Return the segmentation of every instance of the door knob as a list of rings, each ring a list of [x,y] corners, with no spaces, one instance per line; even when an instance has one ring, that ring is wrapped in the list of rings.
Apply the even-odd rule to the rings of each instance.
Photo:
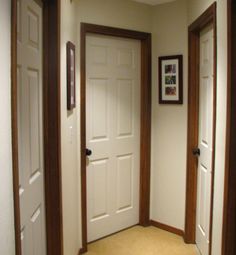
[[[192,151],[193,155],[196,156],[200,156],[200,149],[198,148],[194,148]]]
[[[86,156],[91,156],[92,154],[92,150],[88,149],[86,149]]]

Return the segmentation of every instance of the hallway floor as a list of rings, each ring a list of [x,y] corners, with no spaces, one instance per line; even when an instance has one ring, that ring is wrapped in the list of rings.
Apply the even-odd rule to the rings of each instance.
[[[150,227],[144,228],[140,226],[137,226],[108,237],[92,243],[88,247],[88,253],[85,255],[198,255],[197,249],[195,245],[186,245],[181,237],[159,229],[154,227]]]

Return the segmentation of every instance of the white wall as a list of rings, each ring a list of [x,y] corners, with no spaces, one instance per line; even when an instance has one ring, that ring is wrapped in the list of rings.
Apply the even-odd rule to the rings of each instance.
[[[61,0],[61,133],[62,149],[61,153],[62,157],[62,188],[63,210],[63,224],[64,246],[64,255],[77,255],[80,246],[79,243],[78,207],[79,209],[78,188],[78,177],[79,171],[77,159],[78,154],[77,141],[77,111],[79,108],[79,102],[74,110],[70,112],[67,111],[67,85],[66,78],[67,80],[66,67],[66,44],[68,40],[75,44],[76,44],[77,35],[76,26],[76,3],[69,0]],[[77,88],[75,89],[79,90],[79,81],[77,78]],[[76,50],[78,53],[79,49],[77,46]]]
[[[152,85],[152,153],[151,192],[151,219],[156,221],[182,230],[184,229],[185,213],[186,171],[186,154],[187,132],[187,45],[188,41],[187,34],[187,6],[185,0],[178,0],[178,1],[154,7],[152,15],[152,20],[153,46],[152,53],[153,59],[152,70],[153,74]],[[159,96],[158,85],[158,56],[178,55],[183,54],[183,85],[184,91],[183,96],[184,100],[183,105],[160,105],[158,101]]]
[[[15,255],[14,240],[14,228],[13,205],[13,196],[12,173],[12,169],[11,138],[11,114],[10,95],[11,91],[10,80],[10,35],[11,9],[11,5],[9,0],[1,0],[0,15],[0,30],[2,35],[0,42],[0,100],[1,104],[0,113],[1,118],[0,127],[0,182],[1,180],[0,187],[0,254],[5,255]]]
[[[214,198],[213,221],[213,245],[212,254],[217,255],[221,254],[222,227],[223,207],[224,181],[225,153],[225,143],[226,121],[226,112],[227,78],[227,0],[218,0],[217,3],[217,101],[216,144],[215,167],[215,175]],[[188,19],[189,24],[195,20],[203,11],[213,3],[213,0],[189,0],[188,11],[189,14]]]

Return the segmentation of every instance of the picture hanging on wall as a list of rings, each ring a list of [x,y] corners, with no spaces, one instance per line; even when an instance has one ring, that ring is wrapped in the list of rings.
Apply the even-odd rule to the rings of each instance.
[[[159,103],[162,104],[183,104],[183,56],[181,55],[177,55],[173,56],[165,56],[159,57]]]
[[[73,110],[74,107],[75,109],[76,103],[76,94],[75,85],[76,87],[75,78],[75,46],[73,43],[69,42],[67,42],[67,110]]]

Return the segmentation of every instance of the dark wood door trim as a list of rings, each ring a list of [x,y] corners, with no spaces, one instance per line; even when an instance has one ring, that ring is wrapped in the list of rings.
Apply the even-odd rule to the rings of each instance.
[[[46,214],[47,246],[47,255],[63,255],[63,240],[62,217],[62,205],[61,182],[61,148],[60,91],[60,1],[54,0],[43,0],[43,73],[43,93],[44,99],[43,103],[44,121],[44,149],[45,171],[45,192]],[[13,173],[14,203],[15,227],[15,245],[16,255],[21,255],[20,224],[19,189],[18,149],[17,124],[17,0],[12,0],[11,48],[12,52],[11,59],[11,72],[12,86],[11,90],[12,104],[12,127]]]
[[[186,193],[186,204],[185,233],[184,238],[186,243],[195,243],[196,219],[197,182],[197,162],[196,157],[192,155],[192,150],[198,146],[198,131],[199,99],[199,69],[200,45],[199,41],[200,37],[200,31],[210,24],[213,24],[214,36],[214,75],[213,116],[213,146],[212,169],[212,179],[211,202],[210,236],[212,236],[212,222],[213,200],[214,177],[215,139],[216,113],[216,79],[217,75],[216,64],[217,64],[216,57],[216,49],[217,51],[216,42],[216,3],[213,3],[194,23],[189,26],[189,60],[188,103],[188,131],[187,154],[187,170]],[[211,253],[211,239],[210,241],[210,255]]]
[[[61,1],[55,0],[44,0],[44,6],[43,10],[44,16],[43,20],[44,34],[44,84],[44,133],[45,141],[44,148],[45,168],[45,181],[46,203],[47,244],[47,255],[63,255],[63,234],[62,201],[62,187],[61,164],[61,94],[60,65],[61,57],[60,53],[61,47],[60,43],[61,15]]]
[[[227,111],[226,144],[226,152],[225,175],[224,204],[223,226],[222,243],[222,255],[234,255],[236,252],[236,188],[236,165],[235,161],[236,147],[236,137],[235,133],[236,125],[236,121],[235,117],[236,111],[236,77],[235,73],[236,65],[236,32],[235,28],[236,24],[236,2],[232,0],[228,0],[228,77],[227,100]]]
[[[20,214],[19,191],[19,182],[18,159],[18,134],[17,129],[18,131],[17,118],[17,0],[12,0],[11,5],[11,106],[12,110],[11,114],[12,114],[11,118],[12,126],[12,151],[13,173],[13,178],[14,200],[14,215],[15,237],[15,251],[16,255],[21,255],[21,241],[20,237],[21,233],[20,220]]]
[[[140,151],[141,155],[140,166],[140,217],[139,222],[141,226],[149,226],[150,194],[150,164],[151,142],[151,34],[140,32],[116,28],[101,26],[83,23],[81,25],[81,171],[82,213],[82,248],[81,252],[87,252],[87,214],[86,191],[86,157],[85,153],[86,145],[86,53],[86,34],[89,33],[99,34],[134,39],[141,41],[141,119],[141,146]]]

